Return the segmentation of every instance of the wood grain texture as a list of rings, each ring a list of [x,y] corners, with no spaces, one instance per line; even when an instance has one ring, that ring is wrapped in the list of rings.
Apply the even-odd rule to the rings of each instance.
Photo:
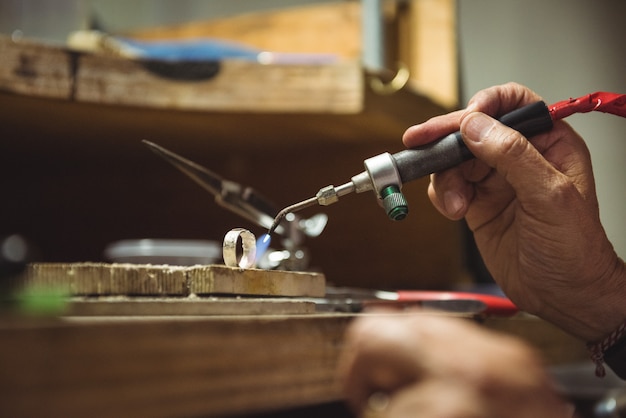
[[[64,48],[26,40],[14,41],[6,36],[0,36],[0,54],[3,58],[0,68],[0,90],[37,97],[60,98],[92,103],[187,110],[237,111],[343,113],[358,113],[363,107],[362,73],[357,61],[342,61],[331,64],[299,65],[295,64],[268,65],[242,60],[221,61],[215,64],[217,72],[194,80],[186,80],[184,76],[201,65],[190,63],[159,63],[142,60],[132,60],[108,55],[77,52]]]
[[[286,8],[269,12],[246,13],[226,18],[162,27],[140,29],[127,35],[147,40],[207,37],[234,41],[269,51],[323,53],[335,54],[340,57],[359,60],[362,55],[361,3],[357,2],[335,2],[335,3]],[[399,65],[403,65],[410,71],[410,83],[443,106],[454,107],[459,104],[459,75],[456,14],[456,0],[412,0],[401,2],[385,2],[381,18],[385,26],[385,62],[391,72],[397,71]]]
[[[457,37],[456,0],[413,0],[408,3],[407,21],[400,35],[406,44],[400,60],[408,65],[411,73],[411,83],[418,89],[444,106],[455,107],[459,105],[459,71]]]
[[[191,294],[236,294],[278,296],[312,296],[323,297],[325,293],[325,283],[324,276],[318,273],[294,272],[254,269],[241,269],[218,265],[211,265],[207,266],[197,266],[187,269],[189,288]]]
[[[160,297],[156,298],[146,297],[116,297],[72,297],[63,311],[63,316],[105,316],[120,317],[157,316],[161,317],[174,316],[179,317],[183,316],[264,315],[284,315],[307,314],[315,313],[315,306],[313,302],[285,298],[225,297]]]
[[[323,402],[339,398],[338,384],[335,379],[337,355],[341,345],[342,334],[350,318],[316,317],[273,317],[218,320],[173,320],[58,323],[40,327],[15,327],[0,330],[2,340],[8,342],[0,347],[0,412],[2,416],[97,417],[159,417],[220,416]]]
[[[55,320],[0,318],[0,415],[15,417],[36,416],[59,417],[170,417],[247,415],[253,413],[341,400],[341,392],[336,369],[346,327],[356,316],[334,314],[330,315],[309,315],[166,319],[162,318]],[[535,318],[524,317],[485,322],[486,327],[517,335],[547,354],[546,363],[586,359],[575,355],[583,344],[546,323]]]
[[[267,51],[312,53],[333,54],[343,58],[358,59],[361,54],[361,10],[359,2],[335,2],[332,3],[293,7],[285,7],[267,12],[244,13],[229,17],[205,21],[192,22],[176,25],[139,29],[125,35],[144,40],[199,38],[203,37],[233,41]]]
[[[187,296],[191,294],[214,294],[276,296],[297,296],[322,297],[325,293],[325,279],[324,274],[254,269],[242,269],[219,265],[193,266],[188,267],[163,265],[119,264],[97,263],[34,263],[29,265],[23,279],[24,286],[31,287],[55,288],[73,295],[172,295]]]

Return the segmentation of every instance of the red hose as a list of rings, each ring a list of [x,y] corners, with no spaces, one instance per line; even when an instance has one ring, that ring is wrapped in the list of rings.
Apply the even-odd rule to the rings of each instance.
[[[575,113],[585,113],[593,111],[598,111],[617,115],[622,117],[626,117],[626,94],[621,94],[606,92],[596,92],[578,98],[561,101],[549,106],[549,111],[553,120],[559,120],[569,116]]]

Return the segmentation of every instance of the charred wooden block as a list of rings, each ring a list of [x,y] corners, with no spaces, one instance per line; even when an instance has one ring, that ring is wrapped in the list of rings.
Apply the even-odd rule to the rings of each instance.
[[[185,296],[192,294],[206,295],[211,294],[240,295],[322,297],[325,293],[325,275],[318,273],[282,271],[254,269],[244,269],[219,265],[202,265],[187,267],[181,266],[137,264],[86,263],[35,263],[28,266],[23,278],[23,287],[53,287],[73,295],[125,295],[164,296],[168,295]]]

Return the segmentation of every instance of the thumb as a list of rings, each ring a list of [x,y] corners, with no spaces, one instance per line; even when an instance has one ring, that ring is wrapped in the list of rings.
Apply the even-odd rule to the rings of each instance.
[[[536,199],[546,184],[546,176],[551,177],[559,173],[522,134],[481,112],[473,112],[466,115],[461,122],[461,133],[468,148],[477,158],[493,168],[512,186],[519,198]]]

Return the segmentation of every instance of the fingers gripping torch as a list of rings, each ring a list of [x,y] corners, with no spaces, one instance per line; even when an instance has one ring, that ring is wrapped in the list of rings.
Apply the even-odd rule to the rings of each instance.
[[[285,208],[278,213],[268,233],[271,234],[285,217],[289,214],[317,204],[327,206],[337,202],[341,197],[354,192],[358,193],[373,190],[389,218],[393,220],[402,220],[408,215],[408,204],[401,190],[403,184],[430,174],[448,169],[474,157],[463,141],[461,133],[457,131],[427,145],[398,152],[394,154],[386,153],[379,154],[364,161],[365,171],[353,176],[350,181],[337,187],[330,185],[323,188],[313,197]],[[518,131],[527,138],[551,130],[555,121],[576,113],[599,111],[626,117],[626,95],[611,93],[597,92],[579,98],[562,101],[548,107],[542,100],[510,112],[499,118],[500,122]]]

